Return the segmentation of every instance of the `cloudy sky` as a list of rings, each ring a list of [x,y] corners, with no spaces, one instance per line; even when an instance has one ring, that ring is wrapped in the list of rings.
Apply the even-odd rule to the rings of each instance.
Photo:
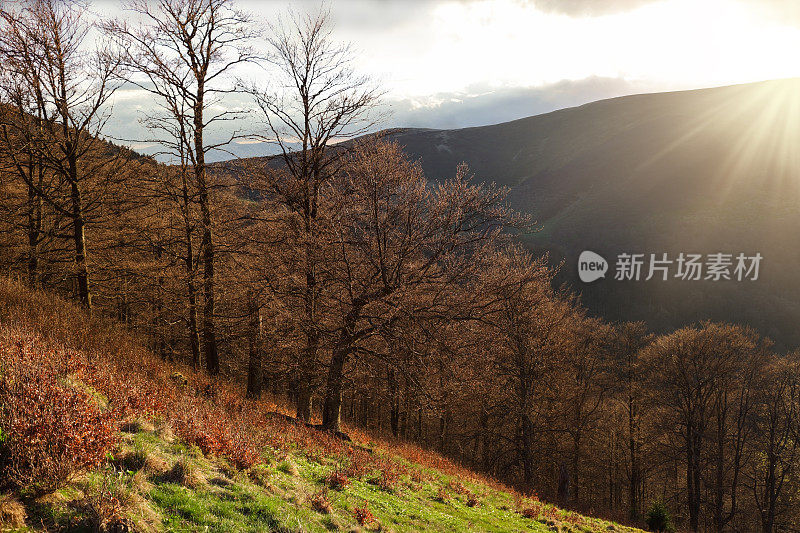
[[[800,0],[507,0],[489,1],[335,0],[327,3],[336,25],[335,37],[353,44],[359,70],[377,79],[387,92],[384,104],[392,110],[386,126],[453,128],[496,123],[624,94],[707,87],[800,75]],[[109,134],[119,137],[129,136],[138,112],[150,105],[147,96],[133,90],[119,93]],[[240,0],[239,6],[254,13],[259,21],[268,22],[291,7],[296,11],[316,11],[322,4],[317,1],[271,2]],[[104,15],[124,16],[118,3],[107,1],[96,5]],[[260,151],[259,146],[243,145],[235,150],[242,154]]]

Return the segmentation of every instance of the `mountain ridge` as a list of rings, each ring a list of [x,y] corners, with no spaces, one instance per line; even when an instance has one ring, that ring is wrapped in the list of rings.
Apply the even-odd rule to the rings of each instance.
[[[800,346],[800,335],[793,327],[800,319],[800,280],[791,275],[800,258],[792,246],[791,228],[800,225],[800,159],[793,147],[800,139],[800,79],[791,78],[727,86],[621,96],[497,124],[456,129],[392,128],[378,134],[401,145],[411,158],[419,160],[428,178],[440,181],[453,175],[458,164],[466,161],[478,181],[495,182],[511,189],[509,200],[512,206],[533,216],[539,229],[523,238],[533,251],[549,252],[554,264],[566,261],[558,279],[580,294],[591,313],[612,320],[645,320],[660,332],[705,319],[749,324],[785,347]],[[614,257],[621,253],[667,254],[692,253],[762,253],[761,279],[750,283],[723,281],[614,282],[613,275],[587,286],[577,279],[577,255],[586,248],[609,258],[613,274]]]
[[[786,273],[800,258],[785,244],[792,236],[785,229],[800,223],[800,168],[790,147],[799,136],[800,81],[789,79],[704,89],[621,96],[500,124],[457,130],[422,131],[408,130],[388,135],[421,163],[427,175],[437,180],[452,174],[456,164],[465,160],[480,181],[494,181],[511,188],[510,200],[514,207],[533,214],[542,231],[526,236],[526,244],[538,251],[550,251],[555,262],[567,261],[561,280],[580,292],[591,312],[613,320],[643,319],[664,330],[705,318],[751,324],[785,346],[796,346],[800,340],[791,324],[800,318],[796,304],[798,280]],[[711,282],[647,284],[614,283],[606,279],[591,285],[580,284],[576,275],[577,254],[587,248],[612,257],[620,253],[707,252],[754,253],[760,247],[764,249],[763,278],[750,285],[711,286]],[[777,319],[778,326],[769,326],[769,317]]]

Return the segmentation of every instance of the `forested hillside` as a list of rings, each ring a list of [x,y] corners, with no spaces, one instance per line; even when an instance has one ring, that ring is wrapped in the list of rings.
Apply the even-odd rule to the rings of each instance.
[[[762,331],[734,323],[702,321],[670,330],[661,322],[609,321],[589,313],[542,248],[532,252],[523,236],[556,235],[552,220],[579,223],[590,210],[568,215],[575,198],[558,198],[554,188],[528,191],[556,211],[534,210],[535,224],[518,196],[520,176],[508,170],[501,185],[492,184],[479,149],[470,168],[453,159],[432,170],[408,155],[409,137],[372,136],[381,89],[354,71],[351,50],[332,39],[327,14],[290,16],[264,33],[230,0],[186,0],[134,3],[135,21],[94,20],[81,2],[31,1],[0,11],[0,98],[0,266],[29,289],[74,300],[83,310],[39,316],[57,301],[7,285],[14,311],[1,317],[6,333],[0,377],[0,489],[20,495],[33,514],[39,497],[62,487],[77,474],[104,464],[110,476],[91,470],[104,495],[144,466],[131,464],[153,454],[179,471],[146,470],[133,492],[160,507],[152,528],[294,528],[294,512],[313,529],[331,522],[311,513],[332,506],[340,526],[377,519],[398,529],[518,529],[552,513],[553,527],[601,528],[600,523],[534,501],[655,529],[725,530],[778,531],[798,521],[799,354],[775,347]],[[471,476],[464,467],[502,482],[521,494],[517,504],[505,489],[491,502],[476,496],[486,488],[453,478],[452,491],[379,461],[351,470],[378,436],[423,456],[448,458],[461,466],[447,476]],[[144,121],[172,163],[167,166],[102,141],[111,95],[124,84],[133,84],[159,103]],[[263,117],[265,130],[251,136],[277,145],[276,159],[239,161],[235,166],[207,166],[206,155],[220,146],[206,139],[217,124],[239,121],[245,111]],[[229,483],[251,474],[265,455],[280,465],[271,496],[245,481],[221,493],[190,476]],[[619,157],[608,148],[619,138],[612,130],[572,176],[607,173]],[[566,134],[553,146],[544,132],[535,161],[569,161],[581,136]],[[238,79],[237,65],[261,61],[272,81]],[[252,108],[220,110],[218,97],[235,92],[250,101]],[[28,329],[46,336],[51,327],[63,345],[38,348]],[[660,182],[652,206],[674,205],[671,184]],[[143,347],[115,349],[130,333],[163,361],[155,363]],[[368,481],[392,494],[399,483],[412,483],[398,500],[377,494]],[[617,108],[608,126],[631,124],[632,118]],[[87,36],[95,32],[107,39],[93,54]],[[291,409],[267,421],[270,402]],[[646,190],[649,184],[635,180],[615,191]],[[115,431],[123,421],[139,424],[121,438]],[[253,51],[256,41],[270,51],[268,62]],[[39,431],[59,437],[36,447]],[[349,493],[325,492],[320,477],[333,492],[353,482]],[[110,319],[124,328],[103,334]],[[171,364],[182,373],[168,386]],[[185,501],[187,486],[200,501]],[[47,457],[75,457],[63,464]],[[778,204],[792,197],[775,193]]]
[[[211,531],[225,533],[240,531],[496,531],[633,532],[637,530],[560,509],[540,501],[535,495],[524,495],[417,446],[383,440],[354,429],[348,442],[289,420],[279,396],[248,402],[237,385],[194,374],[188,366],[160,361],[114,320],[89,318],[83,309],[51,295],[5,279],[0,280],[0,353],[3,363],[0,391],[0,531]]]
[[[791,79],[708,89],[620,97],[502,124],[456,130],[402,130],[390,135],[414,159],[419,159],[426,174],[435,179],[447,177],[454,165],[465,161],[480,180],[511,187],[509,198],[515,208],[533,215],[540,228],[524,240],[531,249],[550,251],[552,264],[567,261],[559,279],[570,283],[593,313],[610,320],[645,320],[652,327],[665,332],[706,318],[748,324],[790,350],[800,344],[796,323],[800,318],[795,267],[799,257],[792,229],[800,223],[800,173],[794,148],[800,136],[800,81]],[[614,262],[620,253],[664,254],[674,261],[680,253],[762,254],[760,278],[752,283],[687,281],[614,282]],[[578,256],[583,249],[598,252],[613,264],[608,280],[583,285],[577,277]]]

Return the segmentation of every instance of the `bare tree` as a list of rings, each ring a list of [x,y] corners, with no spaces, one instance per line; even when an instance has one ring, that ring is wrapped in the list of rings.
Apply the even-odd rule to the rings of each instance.
[[[780,518],[788,506],[783,501],[787,493],[791,493],[792,477],[797,472],[799,445],[798,417],[800,406],[800,368],[797,352],[788,354],[784,359],[774,361],[763,375],[755,411],[755,420],[758,430],[755,434],[755,450],[762,459],[753,464],[750,485],[761,522],[761,528],[764,533],[772,533],[781,522]]]
[[[249,90],[263,113],[267,132],[257,138],[278,146],[285,173],[269,173],[269,191],[273,198],[287,206],[300,220],[298,240],[303,243],[304,257],[302,286],[289,291],[301,293],[303,318],[302,323],[306,344],[298,361],[297,417],[305,421],[311,416],[311,404],[319,363],[320,321],[318,305],[318,259],[314,244],[318,232],[319,200],[320,189],[335,173],[341,159],[342,150],[331,146],[340,141],[366,133],[375,125],[374,108],[381,94],[369,78],[355,74],[352,64],[354,56],[350,46],[336,43],[331,36],[332,26],[328,12],[321,12],[315,16],[292,14],[271,27],[267,42],[270,52],[267,58],[275,78],[268,87],[251,86]]]
[[[643,479],[642,450],[644,440],[641,427],[643,418],[642,385],[643,379],[640,375],[645,371],[638,362],[640,351],[652,341],[653,335],[648,333],[645,322],[627,322],[615,326],[613,340],[614,344],[613,351],[617,361],[618,375],[618,397],[626,418],[627,447],[628,457],[628,498],[629,514],[632,520],[638,520],[641,512],[641,499]]]
[[[504,205],[506,191],[500,188],[470,184],[466,166],[460,166],[455,177],[436,187],[429,186],[418,165],[408,162],[397,144],[358,143],[354,153],[326,192],[333,216],[325,230],[327,247],[325,281],[331,292],[334,333],[334,344],[328,370],[322,426],[330,430],[339,430],[345,364],[353,354],[380,354],[392,327],[403,320],[420,319],[427,316],[469,315],[469,309],[453,299],[459,285],[477,273],[480,263],[474,260],[479,253],[504,241],[506,227],[527,224],[527,218],[516,215]]]
[[[109,177],[109,162],[119,156],[119,152],[110,154],[99,137],[108,117],[106,105],[117,87],[114,81],[120,63],[102,49],[88,54],[85,48],[90,25],[86,20],[86,7],[77,1],[31,0],[21,10],[2,10],[4,28],[3,59],[7,66],[34,96],[38,119],[43,134],[38,144],[41,156],[45,163],[62,181],[67,190],[67,202],[62,202],[59,194],[53,194],[40,188],[38,180],[27,179],[28,186],[61,215],[69,219],[74,247],[74,271],[77,297],[85,307],[91,308],[86,229],[88,214],[103,201],[103,184],[98,183],[98,176]],[[91,196],[87,198],[86,183],[93,180]]]
[[[765,349],[751,330],[738,326],[706,322],[695,327],[689,326],[657,339],[642,351],[642,361],[648,368],[648,387],[653,401],[671,427],[669,431],[681,438],[676,450],[685,457],[686,484],[685,489],[689,514],[689,526],[692,531],[699,531],[705,490],[709,489],[714,495],[710,509],[715,530],[721,530],[736,513],[737,497],[741,489],[742,448],[747,437],[745,422],[752,407],[755,378],[763,367]],[[730,507],[727,511],[722,507],[726,501]],[[706,476],[707,470],[715,475]]]
[[[172,137],[160,140],[175,154],[186,155],[193,171],[200,211],[201,254],[203,262],[203,315],[201,332],[207,371],[212,374],[220,373],[220,365],[215,318],[216,293],[213,185],[207,172],[206,155],[213,150],[219,150],[237,137],[237,132],[218,143],[208,143],[205,135],[208,127],[214,124],[235,119],[240,113],[232,110],[211,111],[224,95],[234,91],[230,77],[237,66],[255,60],[256,56],[249,44],[256,35],[248,15],[234,8],[229,0],[160,0],[153,2],[134,0],[128,4],[128,9],[140,16],[141,24],[133,28],[120,21],[105,24],[105,30],[118,41],[121,61],[129,70],[128,81],[158,97],[162,107],[162,115],[149,117],[150,124],[172,131]],[[187,259],[187,273],[191,270]]]
[[[554,294],[550,287],[552,273],[543,259],[536,261],[520,249],[512,248],[492,255],[480,277],[479,287],[489,298],[487,311],[480,320],[493,341],[487,355],[490,362],[490,374],[502,392],[498,400],[514,419],[509,430],[518,436],[515,452],[522,467],[523,483],[530,491],[534,488],[535,455],[537,446],[535,437],[547,424],[540,408],[546,403],[542,400],[553,383],[545,377],[552,375],[567,346],[576,338],[570,334],[576,311],[569,301]]]
[[[42,196],[36,192],[47,189],[45,182],[46,172],[40,147],[42,111],[41,107],[32,94],[25,80],[13,72],[5,71],[0,79],[0,106],[0,141],[0,160],[6,175],[16,177],[16,181],[21,183],[25,190],[25,198],[15,206],[5,202],[3,206],[6,218],[14,228],[22,226],[27,242],[27,274],[29,286],[35,287],[40,283],[40,246],[46,237],[43,226],[44,214]],[[20,224],[15,222],[20,211],[24,212],[24,221]],[[13,187],[7,187],[6,191],[10,193]]]

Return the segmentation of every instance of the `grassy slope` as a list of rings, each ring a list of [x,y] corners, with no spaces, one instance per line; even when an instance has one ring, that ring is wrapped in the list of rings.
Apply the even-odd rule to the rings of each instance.
[[[91,530],[98,524],[86,503],[101,499],[107,508],[111,501],[138,531],[335,531],[339,530],[410,531],[636,531],[618,525],[564,511],[520,495],[491,480],[480,477],[439,456],[412,446],[379,442],[354,430],[354,445],[346,445],[313,431],[265,416],[277,406],[266,401],[253,404],[239,403],[224,394],[213,400],[198,400],[192,392],[208,382],[190,376],[189,385],[174,385],[170,377],[177,368],[155,361],[116,327],[91,320],[77,330],[68,327],[80,311],[49,296],[30,293],[13,283],[0,280],[0,353],[21,342],[35,342],[40,350],[50,345],[81,351],[89,358],[100,352],[113,359],[147,357],[152,361],[131,366],[123,361],[102,371],[71,375],[65,382],[89,393],[102,409],[110,409],[123,398],[109,376],[135,367],[124,377],[131,390],[144,386],[144,379],[156,381],[159,390],[168,390],[169,410],[126,411],[120,416],[118,445],[106,465],[78,477],[56,493],[37,498],[10,495],[21,501],[28,518],[22,530]],[[255,466],[235,468],[225,456],[205,453],[172,430],[180,423],[170,410],[191,408],[197,417],[226,411],[213,420],[221,427],[233,427],[245,420],[261,420],[239,435],[257,448],[260,459]],[[328,487],[331,472],[348,472],[346,486],[337,490]],[[358,510],[368,509],[370,518],[359,525]],[[12,499],[0,494],[0,505],[10,508]],[[2,522],[4,514],[0,512],[0,531],[9,530]]]

